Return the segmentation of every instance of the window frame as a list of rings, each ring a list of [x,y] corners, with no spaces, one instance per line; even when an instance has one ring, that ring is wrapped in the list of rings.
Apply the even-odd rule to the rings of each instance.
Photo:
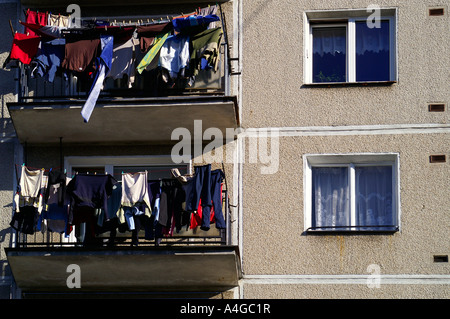
[[[397,63],[398,59],[397,52],[397,12],[396,8],[380,8],[380,20],[389,20],[389,81],[356,81],[356,22],[366,21],[370,14],[364,9],[359,9],[316,11],[305,11],[303,19],[304,21],[304,51],[303,55],[304,59],[304,83],[313,85],[334,84],[351,84],[374,83],[397,82],[398,78],[398,72]],[[346,65],[346,82],[313,82],[313,28],[326,27],[331,27],[337,25],[345,25],[347,30]]]
[[[142,156],[67,156],[64,160],[64,168],[66,171],[68,176],[72,176],[74,173],[72,169],[74,167],[80,167],[105,166],[105,173],[113,175],[115,166],[172,166],[170,165],[179,166],[187,165],[187,172],[192,173],[193,168],[192,163],[192,159],[187,163],[176,164],[172,160],[170,155],[146,155]]]
[[[361,233],[366,232],[375,233],[379,232],[388,233],[396,232],[401,230],[400,217],[401,217],[400,200],[400,184],[399,153],[353,153],[351,154],[307,154],[303,155],[303,184],[304,194],[303,203],[304,225],[304,231],[308,233],[325,232],[330,232],[337,233],[342,232]],[[360,229],[356,228],[356,186],[355,167],[366,167],[368,166],[392,166],[392,210],[396,228],[392,230]],[[348,167],[349,189],[349,193],[350,225],[344,229],[335,228],[333,229],[312,229],[314,213],[312,210],[312,196],[313,192],[312,185],[312,167]]]

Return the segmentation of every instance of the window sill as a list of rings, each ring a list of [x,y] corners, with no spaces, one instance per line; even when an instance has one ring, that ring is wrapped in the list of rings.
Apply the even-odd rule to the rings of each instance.
[[[348,235],[353,234],[353,235],[372,234],[392,234],[399,231],[399,226],[375,226],[378,229],[374,229],[374,226],[357,226],[358,227],[352,226],[354,227],[343,227],[339,228],[333,227],[311,227],[305,230],[305,234],[310,235],[318,235],[322,234],[326,235],[335,234],[344,234]]]
[[[368,82],[333,82],[311,83],[304,83],[301,88],[318,87],[359,87],[372,86],[370,87],[379,86],[390,86],[398,82],[396,81],[372,81]]]

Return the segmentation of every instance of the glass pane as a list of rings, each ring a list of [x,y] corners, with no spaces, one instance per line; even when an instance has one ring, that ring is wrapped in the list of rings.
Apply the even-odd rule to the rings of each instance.
[[[187,174],[187,166],[178,166],[174,165],[172,166],[169,165],[165,166],[114,166],[114,177],[120,181],[122,172],[127,173],[133,173],[142,172],[147,170],[148,174],[148,179],[151,180],[165,179],[174,178],[170,170],[174,168],[178,168],[179,172],[183,175]]]
[[[346,27],[328,27],[326,28],[313,28],[313,82],[317,83],[324,82],[346,82]]]
[[[390,80],[390,57],[389,21],[380,21],[380,27],[369,28],[366,22],[356,22],[356,81],[386,81]]]
[[[356,183],[356,224],[359,225],[382,226],[395,225],[393,212],[392,179],[392,166],[372,166],[368,167],[355,167]],[[373,230],[382,230],[384,228],[374,227]]]
[[[312,169],[312,199],[313,217],[312,219],[313,227],[321,227],[325,226],[323,229],[330,226],[346,226],[350,225],[349,203],[349,192],[348,169],[347,167],[316,167]]]

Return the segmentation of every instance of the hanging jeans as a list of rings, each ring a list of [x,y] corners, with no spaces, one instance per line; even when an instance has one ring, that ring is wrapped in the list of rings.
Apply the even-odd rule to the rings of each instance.
[[[211,184],[212,204],[214,208],[214,215],[216,226],[216,228],[222,229],[226,229],[226,224],[224,219],[222,207],[222,183],[224,176],[223,170],[215,170],[211,172]]]
[[[223,175],[223,171],[218,169],[211,172],[211,185],[210,189],[211,197],[211,202],[212,206],[202,205],[202,224],[199,228],[206,231],[210,229],[211,215],[211,209],[213,208],[215,222],[218,229],[226,229],[226,224],[223,216],[222,207],[222,186]]]
[[[197,210],[199,203],[201,197],[202,206],[211,206],[211,164],[201,166],[196,166],[194,176],[188,180],[186,184],[182,184],[186,194],[186,211],[193,211]]]

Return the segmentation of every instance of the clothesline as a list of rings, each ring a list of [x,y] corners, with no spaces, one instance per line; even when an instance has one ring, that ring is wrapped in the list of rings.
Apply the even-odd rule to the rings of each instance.
[[[14,213],[10,224],[15,230],[30,234],[40,230],[43,222],[55,232],[64,233],[68,236],[76,225],[86,224],[85,242],[94,238],[97,233],[119,229],[131,231],[136,246],[138,241],[135,236],[141,228],[140,222],[145,223],[146,239],[151,240],[173,235],[174,230],[179,231],[183,227],[194,229],[199,226],[201,230],[209,230],[213,222],[219,230],[227,228],[222,209],[223,201],[223,180],[225,176],[222,170],[211,170],[211,164],[195,166],[196,176],[190,183],[183,185],[173,179],[163,179],[158,183],[151,183],[146,172],[137,179],[131,178],[124,173],[121,184],[115,183],[114,178],[108,174],[93,178],[81,173],[70,179],[60,172],[53,171],[46,179],[42,170],[31,171],[23,164],[21,177],[18,182],[20,186],[15,194],[13,206]],[[50,224],[52,220],[58,220],[58,224]]]
[[[195,14],[199,15],[205,8],[198,7],[192,12],[186,14],[182,12],[176,15],[164,15],[160,14],[154,15],[147,15],[135,16],[130,20],[128,16],[114,16],[116,17],[104,16],[88,17],[80,18],[80,21],[88,22],[93,21],[105,21],[109,22],[111,26],[130,25],[143,25],[153,23],[164,22],[168,22],[178,18],[184,17]],[[70,18],[70,15],[58,13],[57,14],[47,10],[45,14],[68,19]],[[26,17],[30,9],[22,11]],[[212,6],[218,7],[218,3]],[[40,13],[38,9],[36,9],[36,13]],[[212,7],[208,4],[208,8]]]
[[[29,169],[32,170],[37,170],[41,169],[45,171],[43,172],[49,172],[53,170],[58,170],[62,168],[60,167],[53,167],[49,169],[35,167],[31,167],[24,164],[20,165],[21,164],[14,164],[18,167],[25,166]],[[125,174],[137,174],[143,172],[141,171],[138,171],[134,172],[130,172],[112,173],[111,175],[115,176],[119,176]],[[169,168],[165,169],[151,170],[152,173],[161,172],[165,172],[173,170],[171,169],[173,168]],[[93,172],[93,174],[97,174],[97,172]],[[89,174],[89,172],[85,172],[88,174]]]
[[[33,76],[46,77],[49,82],[53,82],[58,69],[63,69],[65,74],[72,72],[78,75],[84,74],[92,82],[88,97],[81,111],[84,122],[88,122],[107,78],[117,79],[127,77],[129,89],[133,86],[136,76],[144,71],[160,70],[159,79],[169,87],[177,85],[181,87],[192,86],[201,70],[212,70],[216,73],[219,67],[219,49],[222,38],[224,25],[216,27],[216,22],[222,19],[216,14],[217,6],[211,9],[206,9],[201,15],[193,14],[182,15],[166,22],[142,24],[113,25],[106,21],[95,21],[89,25],[72,27],[70,20],[62,20],[60,16],[51,16],[51,14],[34,12],[28,8],[26,22],[19,21],[25,28],[25,33],[15,33],[10,54],[3,66],[4,68],[9,60],[17,60],[26,65],[33,64]]]

